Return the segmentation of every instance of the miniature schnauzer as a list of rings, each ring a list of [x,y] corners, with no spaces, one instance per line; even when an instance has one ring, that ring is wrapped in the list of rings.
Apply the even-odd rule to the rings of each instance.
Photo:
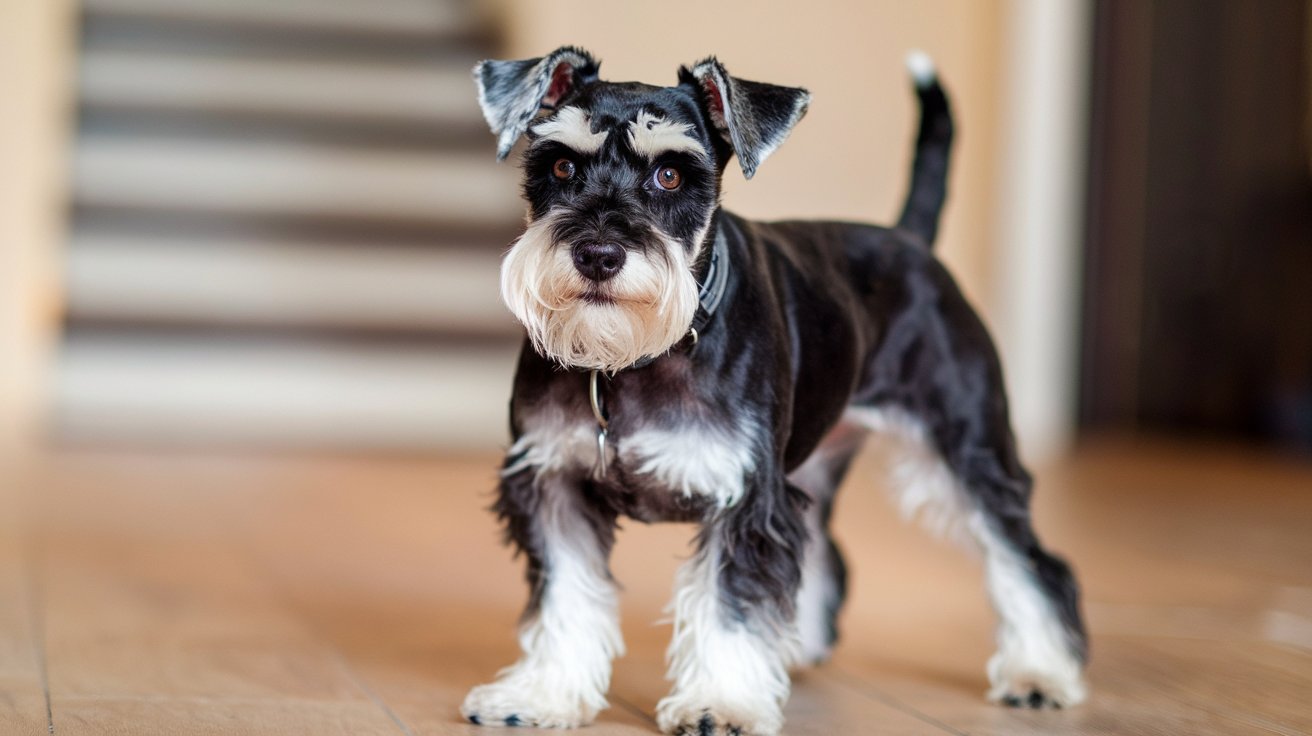
[[[806,90],[732,78],[714,57],[680,70],[674,87],[599,81],[597,60],[581,49],[567,46],[539,59],[481,62],[474,71],[483,111],[497,139],[499,160],[526,134],[523,189],[528,204],[527,229],[506,253],[500,274],[503,299],[527,331],[509,408],[513,440],[502,469],[495,507],[510,543],[526,558],[530,596],[519,634],[523,658],[468,694],[461,713],[476,725],[574,727],[589,723],[606,704],[612,659],[622,653],[616,582],[607,567],[618,518],[697,523],[696,552],[677,576],[667,673],[673,689],[657,706],[657,724],[668,734],[778,734],[792,667],[825,661],[835,641],[846,581],[845,564],[827,529],[835,494],[866,432],[911,440],[894,478],[902,510],[962,534],[982,555],[989,595],[999,617],[996,655],[988,662],[989,698],[1011,706],[1062,707],[1082,701],[1086,640],[1072,571],[1039,544],[1030,519],[1031,479],[1017,456],[998,357],[984,327],[931,249],[945,192],[952,124],[948,102],[928,57],[914,53],[908,61],[922,109],[908,199],[896,228],[837,222],[752,222],[719,208],[722,176],[732,155],[749,179],[804,115],[810,99]]]

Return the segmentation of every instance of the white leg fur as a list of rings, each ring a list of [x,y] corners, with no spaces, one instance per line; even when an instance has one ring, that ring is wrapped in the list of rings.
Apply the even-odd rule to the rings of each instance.
[[[663,732],[674,734],[682,728],[698,734],[698,724],[708,715],[716,736],[726,736],[734,726],[744,736],[771,736],[779,732],[783,723],[782,707],[791,689],[786,664],[796,658],[797,642],[795,627],[789,626],[784,630],[763,625],[761,630],[731,619],[721,606],[719,591],[720,551],[712,543],[680,569],[674,603],[674,635],[668,652],[669,668],[667,677],[674,682],[672,692],[657,705],[657,723]]]
[[[616,588],[607,571],[606,562],[585,520],[576,512],[574,493],[556,476],[542,477],[544,499],[539,519],[546,562],[544,590],[537,612],[521,626],[519,641],[524,654],[518,662],[500,672],[495,682],[472,689],[460,709],[465,717],[486,725],[512,725],[572,728],[590,723],[607,704],[605,696],[609,685],[612,659],[624,652],[619,627]]]
[[[805,549],[802,567],[802,582],[798,591],[796,603],[796,617],[800,643],[799,661],[795,664],[810,665],[823,663],[829,659],[831,652],[829,640],[830,618],[829,609],[838,592],[828,564],[828,550],[825,533],[821,525],[819,504],[813,503],[807,514],[808,539]]]
[[[830,567],[827,532],[822,523],[823,504],[831,500],[841,478],[835,476],[836,468],[856,452],[866,433],[865,427],[856,423],[842,422],[830,431],[806,461],[789,475],[789,481],[807,493],[812,502],[806,517],[808,536],[802,564],[802,580],[796,599],[796,617],[800,640],[799,665],[814,665],[827,661],[831,656],[830,632],[831,622],[830,610],[838,597],[837,582]]]
[[[984,560],[988,593],[1000,620],[997,632],[998,650],[988,663],[988,673],[991,685],[988,698],[996,702],[1011,698],[1025,700],[1032,691],[1040,691],[1052,702],[1063,707],[1075,705],[1085,700],[1087,690],[1082,677],[1082,665],[1073,654],[1065,630],[1051,605],[1033,581],[1029,565],[985,523],[981,516],[977,515],[971,522],[972,530],[984,549]]]
[[[1086,697],[1081,665],[1068,642],[1060,618],[1034,580],[1030,565],[995,531],[985,514],[972,506],[955,477],[931,445],[922,426],[911,417],[898,411],[859,409],[849,409],[847,418],[901,442],[891,480],[899,507],[906,518],[918,517],[932,532],[958,540],[982,554],[988,595],[1000,621],[997,630],[998,651],[987,664],[991,687],[987,697],[996,701],[1011,697],[1025,698],[1036,688],[1062,707],[1077,704]]]

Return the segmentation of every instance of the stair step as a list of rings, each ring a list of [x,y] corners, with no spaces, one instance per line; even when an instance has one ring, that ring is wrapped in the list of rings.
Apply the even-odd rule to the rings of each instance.
[[[318,32],[363,33],[403,37],[456,35],[476,30],[480,20],[470,0],[88,0],[81,0],[85,12],[101,16],[143,18],[274,29],[288,31],[308,30]]]
[[[491,152],[461,153],[352,147],[338,145],[142,138],[88,133],[82,136],[73,157],[73,197],[76,205],[108,209],[166,210],[258,217],[319,218],[475,227],[501,227],[523,216],[514,166],[497,166]]]
[[[62,439],[77,442],[264,445],[319,448],[444,449],[486,449],[507,443],[506,410],[515,362],[516,345],[453,349],[440,343],[426,346],[353,344],[324,341],[130,337],[73,331],[63,342],[54,386],[56,430]]]
[[[485,449],[506,444],[506,407],[521,333],[499,300],[498,259],[524,218],[516,169],[494,162],[493,142],[478,108],[470,67],[492,46],[491,24],[479,0],[80,0],[78,132],[70,163],[71,228],[65,253],[66,317],[52,389],[56,432],[63,439],[90,442],[436,450]]]
[[[456,126],[469,131],[485,129],[470,72],[473,61],[413,62],[198,56],[191,54],[92,49],[83,54],[80,64],[80,94],[82,103],[94,109],[159,111],[178,113],[306,118],[310,121],[343,119],[355,122],[405,123],[436,128]],[[489,133],[486,149],[493,150]]]
[[[73,232],[65,258],[68,315],[75,321],[281,327],[355,330],[444,331],[455,334],[516,335],[516,325],[500,302],[498,275],[499,249],[478,250],[452,245],[424,244],[331,243],[251,238],[180,238],[147,234]]]

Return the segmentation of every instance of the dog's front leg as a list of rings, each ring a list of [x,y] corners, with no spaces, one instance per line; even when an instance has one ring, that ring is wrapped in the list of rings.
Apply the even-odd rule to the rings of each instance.
[[[607,704],[605,696],[609,685],[612,659],[623,652],[618,619],[616,587],[608,568],[608,557],[613,541],[615,515],[588,503],[577,480],[558,474],[540,474],[534,466],[503,476],[496,508],[506,528],[507,537],[527,559],[530,599],[520,626],[519,639],[523,654],[518,662],[499,673],[497,681],[473,688],[460,709],[470,722],[487,725],[542,727],[574,727],[590,723]]]
[[[668,656],[672,692],[658,704],[657,718],[660,728],[668,734],[731,736],[770,736],[779,732],[783,723],[782,709],[790,690],[788,669],[800,652],[794,607],[807,531],[804,522],[805,494],[776,477],[769,483],[750,489],[736,506],[716,512],[700,531],[698,552],[679,572],[674,601],[674,634]]]

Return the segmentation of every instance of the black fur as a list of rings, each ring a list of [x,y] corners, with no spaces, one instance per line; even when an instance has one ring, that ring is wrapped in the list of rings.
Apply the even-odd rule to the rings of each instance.
[[[763,572],[726,583],[749,604],[773,600],[781,614],[789,614],[805,532],[797,513],[805,503],[783,477],[804,462],[849,405],[900,409],[924,422],[944,459],[1003,533],[1036,564],[1036,575],[1053,599],[1083,657],[1085,642],[1074,580],[1062,562],[1042,551],[1029,522],[1030,477],[1020,464],[1009,424],[1000,364],[984,328],[945,269],[918,240],[899,231],[859,224],[803,222],[752,223],[721,210],[716,217],[728,236],[733,269],[721,309],[693,350],[665,355],[647,367],[618,373],[607,385],[612,437],[618,442],[642,426],[678,427],[688,415],[703,412],[746,414],[773,428],[743,503],[702,533],[726,533],[730,542],[745,544],[742,555]],[[515,380],[512,415],[521,416],[548,404],[588,421],[586,372],[562,368],[525,345]],[[646,521],[687,520],[697,509],[648,500],[670,496],[666,488],[650,487],[619,464],[609,482],[596,485],[610,510]],[[517,484],[503,484],[503,494],[523,492]]]
[[[748,177],[806,111],[806,91],[735,79],[713,58],[680,73],[678,86],[663,88],[634,83],[582,82],[571,87],[557,103],[587,110],[593,131],[612,130],[601,150],[586,155],[553,141],[535,139],[524,158],[524,191],[535,219],[551,211],[564,212],[554,234],[560,248],[588,241],[617,241],[634,250],[659,253],[664,244],[650,235],[653,226],[674,236],[687,251],[703,254],[693,271],[701,277],[716,233],[726,238],[729,274],[723,301],[693,346],[686,342],[642,367],[623,370],[603,381],[611,442],[619,446],[641,429],[679,430],[694,421],[753,427],[752,466],[737,504],[721,508],[710,497],[683,495],[616,458],[601,479],[583,464],[560,472],[602,555],[609,552],[620,515],[643,521],[697,521],[699,550],[722,549],[718,588],[725,618],[771,629],[792,619],[808,534],[805,514],[818,513],[825,538],[820,546],[838,591],[829,606],[831,637],[846,588],[846,567],[827,530],[834,494],[860,442],[839,438],[825,460],[822,488],[798,488],[789,476],[814,454],[849,407],[893,409],[917,419],[973,503],[1032,568],[1036,583],[1060,614],[1074,651],[1083,660],[1086,646],[1076,584],[1066,564],[1041,548],[1029,522],[1030,478],[1018,460],[998,357],[984,327],[931,249],[944,196],[952,124],[946,95],[936,82],[919,89],[923,109],[911,189],[897,229],[841,222],[749,222],[717,207],[721,176],[735,154]],[[587,396],[588,371],[557,364],[525,342],[516,373],[511,410],[512,434],[519,440],[529,419],[548,415],[570,426],[595,426]],[[533,467],[504,476],[496,506],[509,538],[527,557],[531,613],[539,603],[552,560],[544,559],[537,527],[542,490]],[[687,125],[708,156],[677,153],[652,162],[629,149],[620,130],[642,111]],[[508,97],[500,90],[525,88],[524,75],[543,66],[540,59],[513,67],[493,67],[492,98]],[[658,191],[651,183],[652,166],[678,165],[686,180],[679,192]],[[576,162],[578,175],[562,182],[550,172],[560,157]]]
[[[541,530],[543,488],[536,481],[535,468],[531,467],[503,475],[493,509],[502,523],[505,541],[527,560],[525,576],[531,590],[523,615],[526,619],[539,609],[552,562],[544,549]],[[614,543],[617,514],[608,504],[602,503],[592,487],[582,482],[576,482],[567,501],[578,515],[586,520],[593,542],[602,553],[608,556]],[[515,458],[507,458],[506,468],[513,464]]]
[[[899,228],[919,235],[927,245],[932,245],[936,239],[939,215],[947,194],[947,174],[953,131],[953,125],[949,102],[943,89],[935,79],[923,84],[918,83],[916,91],[921,105],[921,118],[917,134],[911,182],[903,211],[898,222]]]
[[[568,243],[612,237],[634,249],[652,248],[652,224],[681,241],[689,252],[696,248],[695,233],[704,225],[706,212],[716,205],[720,172],[715,161],[676,151],[652,162],[630,150],[621,134],[610,135],[605,146],[595,154],[580,154],[554,141],[534,141],[524,156],[524,194],[536,219],[555,207],[566,213],[557,236]],[[694,88],[683,87],[666,89],[635,83],[588,86],[561,100],[561,106],[575,106],[590,110],[592,131],[612,128],[633,119],[640,110],[694,125],[692,134],[710,148],[713,132],[702,123]],[[676,165],[683,174],[683,183],[677,195],[660,190],[652,179],[657,168],[667,165]],[[562,158],[570,158],[577,166],[576,176],[563,182],[552,175],[553,163]]]

